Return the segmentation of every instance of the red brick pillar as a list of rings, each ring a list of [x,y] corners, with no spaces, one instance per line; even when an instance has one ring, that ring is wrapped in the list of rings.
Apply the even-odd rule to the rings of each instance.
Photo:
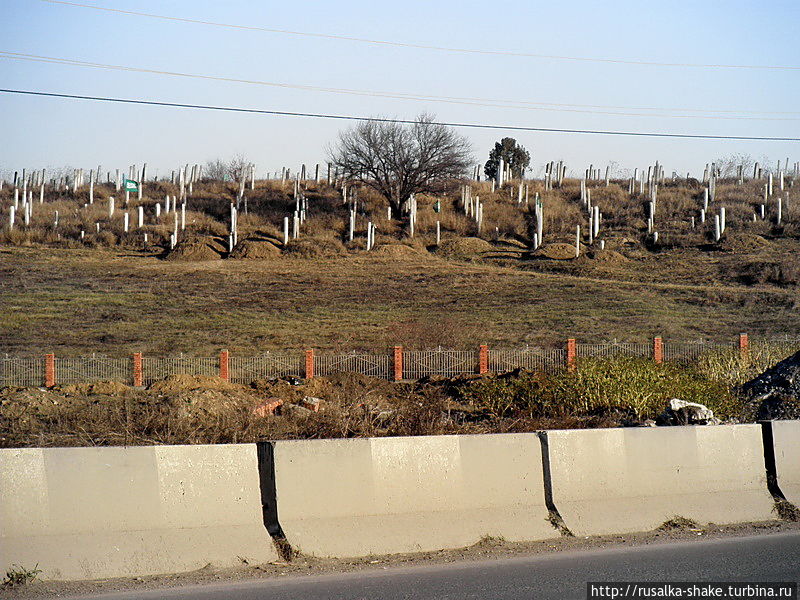
[[[487,373],[489,369],[488,345],[483,344],[479,346],[478,374],[483,374]]]
[[[739,338],[739,347],[740,355],[743,359],[747,359],[749,356],[749,337],[747,333],[740,333]]]
[[[393,346],[393,358],[394,372],[393,377],[394,381],[399,381],[403,379],[403,346]]]
[[[230,381],[229,366],[229,354],[228,350],[221,350],[219,357],[219,377],[226,381]]]
[[[132,358],[133,364],[133,383],[134,387],[143,387],[143,376],[142,355],[141,351],[133,354]]]
[[[576,360],[577,354],[576,345],[576,341],[573,337],[567,340],[566,354],[567,368],[571,371],[575,370],[576,366]]]
[[[653,340],[653,358],[655,363],[659,364],[663,363],[663,342],[661,337],[655,337]]]
[[[305,378],[310,379],[314,377],[314,349],[307,349],[305,352]]]
[[[45,355],[45,387],[51,388],[55,386],[56,381],[55,360],[55,356],[52,352]]]

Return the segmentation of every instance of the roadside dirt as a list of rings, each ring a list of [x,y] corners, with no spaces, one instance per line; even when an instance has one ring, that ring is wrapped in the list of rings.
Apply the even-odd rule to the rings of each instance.
[[[237,568],[217,569],[209,565],[201,569],[187,573],[78,582],[36,581],[17,588],[0,588],[0,599],[65,598],[90,594],[137,590],[141,591],[201,584],[309,575],[386,569],[403,566],[426,565],[528,556],[571,551],[620,547],[646,546],[671,542],[744,536],[800,530],[800,522],[775,521],[721,526],[716,525],[696,526],[688,520],[677,518],[654,531],[619,535],[583,537],[563,537],[528,543],[512,543],[490,537],[472,546],[458,549],[423,553],[374,556],[352,559],[322,559],[297,555],[291,562],[278,561],[260,565],[243,565]]]

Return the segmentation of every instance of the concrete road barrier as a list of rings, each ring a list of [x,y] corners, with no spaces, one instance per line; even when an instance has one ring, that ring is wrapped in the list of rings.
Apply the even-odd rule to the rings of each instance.
[[[607,534],[651,530],[677,515],[702,523],[733,523],[774,519],[773,500],[767,489],[761,433],[759,425],[737,425],[733,426],[636,428],[547,432],[552,476],[553,501],[568,528],[576,535]]]
[[[432,550],[468,546],[487,536],[501,537],[510,541],[533,540],[555,537],[559,534],[549,523],[544,498],[540,441],[535,434],[500,434],[496,435],[418,437],[275,442],[274,456],[278,519],[288,541],[294,549],[310,555],[347,557]]]
[[[29,569],[38,564],[45,579],[89,579],[176,572],[199,569],[207,565],[230,566],[274,560],[278,557],[263,523],[257,459],[255,445],[183,446],[90,448],[0,449],[0,571],[4,573],[13,563]]]
[[[777,480],[778,487],[788,501],[800,508],[800,421],[796,420],[776,421],[771,422]]]

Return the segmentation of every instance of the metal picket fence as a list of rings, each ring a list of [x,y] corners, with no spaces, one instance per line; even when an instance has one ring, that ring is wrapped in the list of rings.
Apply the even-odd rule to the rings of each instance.
[[[41,386],[45,384],[45,376],[44,359],[41,357],[13,357],[5,356],[0,358],[0,387],[18,387]]]
[[[664,342],[663,347],[663,357],[665,362],[682,362],[687,363],[696,361],[705,354],[713,352],[728,351],[737,351],[736,345],[728,344],[709,343],[701,341],[697,342]]]
[[[426,376],[435,375],[450,377],[476,372],[478,361],[477,353],[473,351],[465,351],[447,350],[439,348],[435,350],[421,351],[404,351],[403,356],[403,378],[408,379],[419,379]]]
[[[595,344],[590,344],[582,343],[576,344],[576,358],[630,356],[635,357],[647,357],[652,356],[652,345],[647,343],[635,343],[619,342],[615,340],[610,342]]]
[[[315,376],[327,376],[340,372],[353,372],[389,380],[394,379],[396,372],[404,379],[411,380],[433,375],[449,377],[478,372],[483,351],[438,349],[431,350],[402,350],[402,374],[391,353],[315,354],[311,351],[251,356],[228,355],[225,351],[220,356],[206,357],[183,356],[113,358],[97,354],[81,357],[62,357],[58,356],[22,357],[0,356],[0,387],[28,387],[48,385],[47,379],[57,384],[72,384],[99,381],[116,381],[128,384],[135,384],[135,361],[141,360],[141,383],[146,386],[170,376],[179,374],[213,376],[222,376],[223,354],[227,363],[230,382],[245,384],[258,379],[278,377],[306,377],[312,369]],[[751,347],[744,334],[738,343],[681,342],[663,341],[660,346],[663,362],[693,362],[710,353],[750,352],[754,358],[764,351],[788,355],[800,349],[800,338],[783,338],[754,342]],[[488,348],[484,365],[489,372],[506,372],[521,368],[534,371],[554,372],[567,366],[568,349],[562,346],[554,348],[533,347],[517,348]],[[594,344],[574,344],[576,364],[582,359],[628,356],[657,359],[655,343],[621,342],[616,341]]]
[[[288,355],[267,353],[262,355],[246,357],[232,355],[229,360],[230,380],[235,383],[245,384],[255,380],[277,377],[304,377],[304,360],[302,354]]]
[[[55,358],[55,370],[57,379],[60,384],[78,384],[99,381],[115,381],[128,384],[133,380],[131,359],[119,358],[113,358],[97,355],[93,355],[89,357],[71,358]]]
[[[492,348],[489,352],[489,371],[496,372],[506,372],[521,368],[528,370],[551,372],[564,367],[566,360],[566,351],[562,348],[549,348],[527,347],[523,349],[498,349]]]
[[[384,379],[392,379],[394,374],[393,367],[393,358],[387,354],[319,354],[315,356],[315,375],[326,376],[339,372],[353,372]]]
[[[182,374],[191,375],[219,376],[219,359],[215,357],[190,357],[181,355],[176,357],[144,357],[142,361],[143,371],[143,382],[145,386],[169,376]]]

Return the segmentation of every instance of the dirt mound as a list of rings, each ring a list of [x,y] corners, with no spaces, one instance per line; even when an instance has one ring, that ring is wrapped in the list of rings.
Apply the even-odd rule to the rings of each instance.
[[[563,260],[574,259],[576,250],[574,245],[563,243],[555,243],[551,244],[548,244],[540,248],[534,255],[555,260]]]
[[[418,257],[424,254],[422,250],[402,244],[385,244],[376,248],[373,253],[380,256],[397,257],[402,257],[406,256],[411,257]]]
[[[346,251],[343,244],[339,240],[323,237],[303,237],[289,241],[283,252],[291,256],[301,258],[331,258],[343,255]]]
[[[589,257],[594,260],[599,262],[614,263],[621,263],[630,261],[625,256],[616,251],[607,249],[601,250],[593,250],[588,253]]]
[[[180,374],[169,376],[163,380],[157,381],[150,385],[148,390],[167,395],[188,391],[201,390],[234,391],[246,389],[244,386],[233,384],[218,377],[195,375]]]
[[[208,419],[231,418],[237,415],[251,411],[258,403],[259,399],[253,392],[237,385],[234,389],[196,389],[189,391],[184,391],[170,396],[168,402],[176,419],[186,422],[202,424],[207,423]]]
[[[272,259],[280,256],[281,250],[271,242],[260,240],[247,239],[240,242],[233,250],[229,257],[233,259],[247,259],[251,260],[268,259]]]
[[[463,238],[449,239],[442,242],[436,250],[437,254],[445,257],[466,259],[479,257],[485,253],[493,250],[493,246],[488,242],[480,238],[472,237],[467,237]]]
[[[66,395],[123,395],[132,390],[130,387],[120,382],[112,381],[101,381],[92,383],[57,386],[56,391]]]
[[[175,248],[170,251],[165,258],[166,260],[191,262],[200,261],[219,260],[225,252],[224,246],[218,239],[210,237],[205,237],[201,238],[188,238],[178,243]]]
[[[758,235],[738,232],[736,233],[732,232],[725,235],[718,245],[719,249],[726,251],[737,252],[756,252],[768,249],[772,246],[771,242]]]

